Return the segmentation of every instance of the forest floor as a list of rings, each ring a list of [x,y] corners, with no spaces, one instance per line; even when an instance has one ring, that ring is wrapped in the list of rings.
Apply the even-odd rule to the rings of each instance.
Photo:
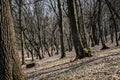
[[[73,61],[75,57],[75,53],[74,50],[71,52],[66,52],[66,57],[62,59],[58,59],[60,58],[60,55],[57,55],[52,57],[48,57],[41,60],[36,60],[35,63],[36,63],[35,67],[31,68],[25,68],[25,65],[23,66],[22,67],[25,73],[28,80],[120,80],[120,46],[116,47],[115,48],[115,44],[110,44],[109,47],[111,48],[104,50],[100,50],[101,46],[96,46],[92,48],[91,47],[92,55],[94,56],[90,57],[86,57],[86,58],[74,61]],[[26,60],[29,64],[30,59],[28,58]],[[107,46],[109,44],[108,42]]]

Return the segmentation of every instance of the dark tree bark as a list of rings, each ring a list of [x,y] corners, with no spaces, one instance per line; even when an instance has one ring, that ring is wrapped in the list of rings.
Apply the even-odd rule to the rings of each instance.
[[[24,51],[24,36],[23,31],[24,33],[23,29],[24,31],[22,24],[22,0],[19,0],[19,5],[18,3],[19,9],[19,22],[20,34],[21,47],[21,52],[22,60],[22,64],[25,64]]]
[[[105,43],[103,36],[103,32],[101,26],[102,28],[101,23],[101,10],[102,12],[101,0],[98,0],[98,22],[99,34],[101,41],[102,45],[102,49],[108,49],[108,48]]]
[[[115,19],[114,14],[109,4],[109,2],[110,1],[106,0],[105,1],[108,7],[111,14],[111,16],[115,30],[115,36],[116,42],[116,46],[119,46],[117,33],[118,32],[117,28],[117,24]]]
[[[81,21],[81,28],[80,26],[81,30],[80,32],[82,33],[81,37],[83,38],[82,42],[83,42],[85,48],[88,48],[88,45],[85,31],[84,18],[83,9],[82,8],[82,4],[80,0],[78,0],[80,8],[80,12],[81,16],[80,15]],[[77,6],[78,8],[77,4],[77,0],[75,0],[75,5],[76,3],[75,7],[76,5],[76,13],[78,13]],[[80,21],[79,18],[78,16],[78,21]]]
[[[96,25],[95,23],[92,23],[91,27],[92,25],[92,32],[93,38],[95,45],[99,44],[97,38],[97,34],[96,36],[97,32]]]
[[[93,9],[93,14],[91,11],[90,15],[91,13],[90,18],[90,23],[92,31],[93,45],[94,46],[95,45],[99,45],[98,34],[98,29],[96,24],[97,14],[97,3],[99,2],[94,2]]]
[[[25,77],[24,77],[22,72],[20,66],[19,58],[16,50],[15,34],[14,30],[13,19],[11,13],[10,3],[9,0],[2,0],[0,1],[1,5],[1,19],[0,34],[0,79],[3,80],[25,80]]]
[[[59,16],[58,20],[59,18],[59,24],[58,22],[59,26],[60,34],[60,38],[61,50],[61,58],[64,58],[65,56],[65,52],[63,39],[63,31],[62,18],[62,13],[60,0],[57,0],[58,4]]]
[[[120,33],[119,31],[119,36],[118,40],[120,40]]]
[[[84,49],[82,45],[80,40],[79,35],[77,28],[76,17],[75,19],[74,5],[74,0],[67,0],[68,8],[68,12],[70,24],[71,29],[72,33],[72,37],[75,50],[76,54],[76,59],[80,59],[87,56],[91,56],[89,55],[88,54],[84,52]]]
[[[114,26],[110,25],[110,34],[111,42],[112,44],[114,40],[113,36],[114,38],[114,36],[113,32],[114,34],[113,27]]]

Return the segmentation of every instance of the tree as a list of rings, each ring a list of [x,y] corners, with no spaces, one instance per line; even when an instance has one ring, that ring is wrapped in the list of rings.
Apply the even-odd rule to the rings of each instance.
[[[113,12],[115,12],[111,9],[111,5],[109,1],[107,0],[105,0],[106,3],[108,7],[111,14],[111,19],[112,17],[113,24],[115,28],[115,36],[116,42],[116,46],[119,46],[117,33],[118,32],[117,27],[117,25],[114,14]]]
[[[18,56],[16,49],[16,47],[15,43],[16,43],[15,39],[15,35],[13,22],[13,18],[11,13],[11,9],[9,0],[2,0],[0,1],[1,5],[0,3],[1,7],[1,19],[0,34],[0,79],[3,80],[25,80],[25,77],[24,77],[20,67],[20,64]]]
[[[21,50],[22,60],[22,64],[25,64],[24,53],[24,36],[23,31],[24,33],[23,29],[24,31],[22,23],[22,0],[19,0],[19,5],[18,3],[19,9],[19,23],[20,33],[20,37],[21,41],[20,39],[21,43]]]
[[[80,39],[80,36],[77,29],[77,25],[75,15],[75,13],[74,8],[75,10],[74,5],[74,0],[67,0],[68,8],[68,12],[70,25],[72,33],[72,37],[75,50],[76,54],[76,59],[80,59],[88,56],[92,56],[89,54],[89,50],[88,52],[84,50],[82,43]]]
[[[63,31],[62,18],[62,13],[60,0],[57,0],[58,4],[59,16],[59,22],[58,20],[59,24],[58,22],[60,31],[60,37],[61,49],[61,58],[64,58],[65,56],[64,44],[63,39]]]
[[[103,1],[99,0],[98,1],[98,22],[99,34],[101,41],[102,45],[102,49],[108,49],[108,48],[105,43],[105,41],[103,37],[103,32],[101,26],[102,28],[101,23],[101,18],[102,6],[101,2]]]

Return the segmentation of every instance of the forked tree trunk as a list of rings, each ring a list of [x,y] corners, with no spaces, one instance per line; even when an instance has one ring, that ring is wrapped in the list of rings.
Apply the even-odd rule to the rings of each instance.
[[[13,19],[11,13],[10,4],[9,0],[2,0],[0,1],[1,5],[1,19],[0,34],[0,80],[25,80],[25,77],[24,77],[20,67],[20,64],[17,51],[16,52],[15,38],[15,34],[14,30]]]

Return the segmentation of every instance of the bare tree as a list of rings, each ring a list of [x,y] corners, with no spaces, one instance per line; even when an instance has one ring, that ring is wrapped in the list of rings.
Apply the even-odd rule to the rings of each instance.
[[[68,8],[68,12],[70,24],[71,29],[72,33],[72,37],[75,50],[76,54],[76,59],[80,59],[87,56],[92,56],[90,54],[85,52],[81,41],[79,35],[78,31],[77,26],[75,15],[75,10],[74,12],[75,6],[74,8],[75,3],[74,5],[74,0],[67,0]]]

